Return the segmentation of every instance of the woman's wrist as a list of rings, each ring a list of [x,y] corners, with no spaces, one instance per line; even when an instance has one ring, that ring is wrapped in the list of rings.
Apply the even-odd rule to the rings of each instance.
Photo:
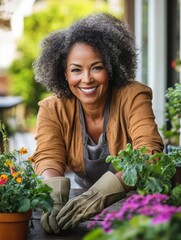
[[[118,172],[115,174],[117,178],[118,178],[122,185],[126,193],[134,189],[132,188],[134,187],[127,186],[124,182],[122,178],[123,172]]]
[[[59,172],[57,170],[53,169],[46,169],[42,174],[42,176],[46,179],[54,177],[60,177],[61,176]]]

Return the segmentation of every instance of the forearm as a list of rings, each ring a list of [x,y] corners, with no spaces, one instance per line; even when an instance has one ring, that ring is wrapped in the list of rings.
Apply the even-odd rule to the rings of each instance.
[[[122,185],[126,193],[134,189],[132,188],[134,187],[127,186],[124,182],[122,178],[123,172],[118,172],[115,174],[117,178],[118,178]]]
[[[61,176],[59,172],[57,170],[53,169],[49,169],[45,170],[42,174],[42,176],[46,179],[53,177],[60,177]]]

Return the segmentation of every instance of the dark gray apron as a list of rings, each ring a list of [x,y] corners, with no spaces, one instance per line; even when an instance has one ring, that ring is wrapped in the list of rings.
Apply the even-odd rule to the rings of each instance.
[[[106,129],[108,121],[109,116],[110,102],[110,97],[109,100],[107,104],[106,105],[106,110],[105,108],[103,127],[103,132],[100,137],[98,145],[93,146],[89,146],[90,142],[92,141],[86,131],[85,121],[81,104],[80,105],[80,118],[82,126],[83,148],[83,155],[85,170],[85,174],[75,173],[75,181],[83,188],[88,188],[94,184],[105,172],[110,171],[114,173],[115,173],[112,163],[106,163],[105,160],[110,153],[109,150],[106,138]]]

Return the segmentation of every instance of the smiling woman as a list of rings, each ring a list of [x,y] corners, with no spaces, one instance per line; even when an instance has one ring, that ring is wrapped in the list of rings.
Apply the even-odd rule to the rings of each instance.
[[[67,65],[65,73],[66,78],[68,82],[70,89],[72,92],[82,104],[84,111],[91,111],[91,107],[101,109],[96,113],[99,113],[101,119],[103,119],[104,111],[106,103],[107,95],[108,95],[109,77],[107,71],[103,62],[100,54],[98,50],[97,51],[90,45],[82,43],[77,43],[72,47],[71,51],[68,56],[67,61]],[[89,113],[85,114],[89,116]]]
[[[122,180],[122,172],[116,172],[111,162],[106,163],[105,159],[110,155],[115,155],[129,143],[136,149],[140,149],[144,144],[147,148],[148,154],[163,151],[163,145],[162,140],[158,132],[152,108],[152,92],[150,88],[134,80],[137,58],[135,42],[125,23],[109,14],[95,14],[79,20],[67,29],[53,32],[42,41],[42,51],[34,64],[35,76],[36,80],[55,93],[39,103],[39,111],[37,119],[37,129],[36,134],[37,148],[34,154],[36,173],[44,176],[47,182],[53,189],[52,197],[55,203],[52,211],[43,215],[41,222],[45,231],[57,233],[63,229],[71,228],[95,215],[110,205],[124,197],[130,189]],[[76,182],[83,188],[89,189],[80,196],[68,201],[70,185],[69,179],[63,176],[67,167],[74,173]]]

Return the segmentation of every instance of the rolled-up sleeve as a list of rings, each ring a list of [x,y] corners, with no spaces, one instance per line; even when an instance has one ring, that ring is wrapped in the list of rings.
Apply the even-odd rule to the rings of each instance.
[[[40,175],[47,169],[55,169],[63,176],[65,171],[66,165],[66,151],[64,142],[63,137],[63,130],[61,124],[60,117],[51,101],[46,100],[39,103],[39,111],[37,117],[37,122],[35,139],[37,142],[37,147],[35,152],[33,156],[35,163],[34,168],[36,173]]]
[[[161,137],[159,133],[152,107],[152,90],[148,87],[144,85],[140,84],[138,88],[131,89],[132,91],[129,96],[129,102],[127,111],[128,115],[128,127],[129,134],[131,137],[133,146],[138,149],[142,146],[145,145],[147,148],[149,153],[151,154],[155,152],[159,152],[163,150],[163,142]]]

